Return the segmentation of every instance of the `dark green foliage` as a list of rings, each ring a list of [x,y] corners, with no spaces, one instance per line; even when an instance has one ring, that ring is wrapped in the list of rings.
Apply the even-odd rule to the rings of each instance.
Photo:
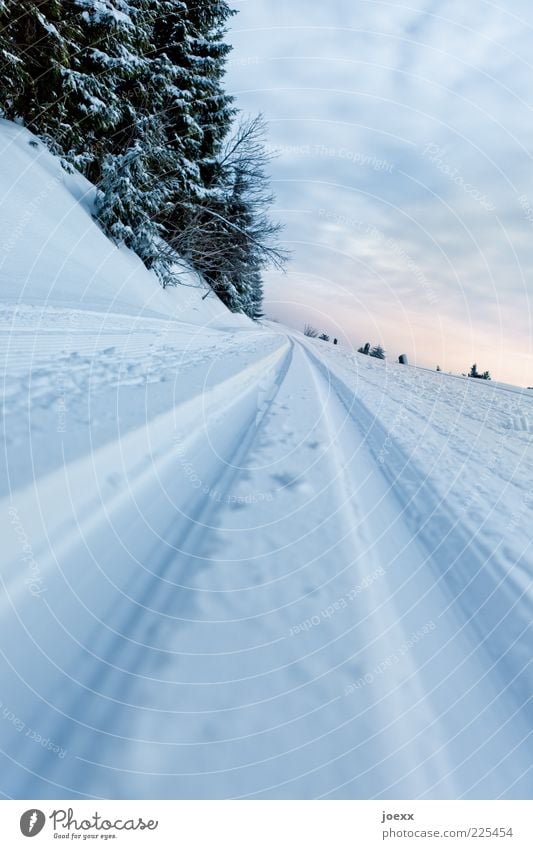
[[[148,267],[155,268],[164,286],[176,282],[171,269],[180,256],[193,264],[230,308],[259,318],[262,299],[261,270],[270,262],[281,266],[284,256],[275,243],[278,229],[267,216],[270,201],[262,118],[240,124],[232,137],[229,133],[236,114],[232,99],[222,88],[229,47],[224,40],[226,26],[233,12],[223,0],[57,0],[0,0],[0,109],[6,118],[22,121],[66,161],[81,171],[99,187],[96,215],[106,234],[136,251]]]
[[[384,360],[385,358],[385,351],[381,345],[379,345],[372,347],[368,341],[365,345],[359,348],[358,352],[372,357]]]
[[[134,0],[97,3],[93,0],[73,0],[69,5],[76,34],[76,50],[72,56],[70,66],[64,76],[63,99],[69,118],[60,136],[60,141],[66,157],[96,183],[100,181],[104,160],[111,154],[122,156],[130,145],[137,121],[145,116],[144,102],[147,96],[153,96],[152,75],[152,63],[150,59],[150,3],[145,0]]]
[[[491,380],[491,377],[489,371],[486,371],[482,373],[478,372],[476,363],[474,363],[471,368],[468,377],[486,380]]]
[[[58,0],[42,0],[38,3],[27,0],[6,0],[0,7],[1,55],[0,73],[1,91],[0,106],[5,117],[11,120],[22,118],[30,129],[54,141],[64,116],[62,100],[62,89],[65,69],[69,67],[71,50],[69,22],[63,18],[63,3]]]
[[[179,0],[162,0],[157,6],[158,11],[152,34],[154,58],[159,64],[164,94],[159,108],[163,111],[168,143],[177,156],[182,195],[173,212],[173,224],[187,226],[191,206],[201,201],[213,190],[217,177],[216,158],[229,131],[235,114],[232,98],[225,93],[222,87],[226,58],[231,48],[224,43],[225,25],[233,13],[224,2],[211,2],[187,3]]]
[[[109,156],[103,162],[100,189],[96,204],[95,214],[107,234],[117,243],[121,242],[136,252],[148,268],[154,268],[164,286],[173,282],[172,269],[174,258],[164,240],[166,233],[165,226],[157,221],[171,201],[172,191],[172,182],[157,179],[159,169],[172,166],[172,156],[165,144],[165,138],[158,121],[146,118],[136,126],[134,139],[124,154]]]
[[[285,258],[277,243],[279,226],[270,221],[268,212],[272,199],[269,189],[266,170],[269,158],[264,149],[264,120],[260,117],[241,123],[225,143],[216,160],[216,182],[204,199],[182,225],[174,230],[170,242],[173,248],[203,274],[214,290],[233,311],[242,311],[254,318],[262,300],[261,270],[269,264],[282,266]]]

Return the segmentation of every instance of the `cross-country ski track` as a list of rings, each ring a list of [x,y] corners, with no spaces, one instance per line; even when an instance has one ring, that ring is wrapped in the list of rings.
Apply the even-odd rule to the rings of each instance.
[[[528,635],[531,619],[527,563],[491,546],[469,521],[469,511],[434,485],[427,458],[407,449],[378,405],[373,411],[365,399],[365,381],[372,380],[376,398],[387,372],[381,363],[355,368],[342,352],[271,325],[262,329],[210,330],[199,342],[196,328],[181,326],[182,347],[173,353],[155,318],[131,329],[124,318],[108,340],[101,334],[91,348],[80,328],[61,364],[69,380],[79,381],[79,426],[87,436],[76,451],[60,433],[48,450],[39,443],[37,404],[60,355],[53,333],[9,334],[18,365],[29,359],[43,380],[7,395],[7,414],[24,421],[33,465],[20,473],[23,483],[6,491],[1,512],[4,557],[0,660],[3,680],[1,739],[4,792],[24,798],[529,798],[533,789],[528,723]],[[133,375],[143,406],[141,420],[121,426],[121,391],[108,356],[111,346]],[[172,400],[153,404],[145,375],[173,381]],[[102,409],[112,422],[102,437],[92,431]],[[432,433],[434,400],[427,395],[426,437]],[[460,395],[453,379],[421,375]],[[491,387],[497,408],[508,401]],[[194,357],[185,349],[194,337]]]

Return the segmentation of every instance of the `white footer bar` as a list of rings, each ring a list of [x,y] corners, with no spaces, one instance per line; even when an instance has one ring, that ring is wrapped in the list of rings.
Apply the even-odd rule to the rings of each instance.
[[[506,849],[533,849],[533,803],[528,801],[380,801],[10,801],[0,802],[0,823],[1,845],[7,847],[64,845],[68,842],[86,845],[165,847],[255,849],[371,849],[378,847],[408,847],[426,849],[441,847],[500,847]],[[28,837],[37,841],[29,845]]]

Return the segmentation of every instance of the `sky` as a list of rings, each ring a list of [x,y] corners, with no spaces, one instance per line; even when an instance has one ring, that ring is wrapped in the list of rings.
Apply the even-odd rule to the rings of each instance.
[[[530,0],[507,0],[503,4],[481,0],[410,0],[406,2],[370,0],[234,0],[235,15],[228,38],[234,48],[228,64],[227,86],[245,113],[263,112],[269,126],[268,145],[277,154],[270,167],[276,200],[274,214],[285,226],[283,241],[292,254],[285,274],[270,271],[265,274],[266,314],[300,330],[307,322],[348,344],[381,343],[392,360],[405,352],[410,363],[462,373],[474,362],[501,381],[533,387],[532,303],[533,299],[533,9]]]

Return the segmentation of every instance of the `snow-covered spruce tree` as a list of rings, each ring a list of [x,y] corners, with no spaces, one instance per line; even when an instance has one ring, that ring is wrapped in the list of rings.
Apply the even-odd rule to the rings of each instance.
[[[9,9],[7,0],[0,0],[0,108],[4,116],[12,119],[16,117],[16,103],[28,81],[27,74],[18,46],[9,34],[10,20],[8,10]]]
[[[156,269],[164,285],[174,282],[171,267],[176,255],[156,234],[172,242],[173,234],[179,233],[182,253],[192,263],[206,239],[201,224],[203,207],[209,200],[218,201],[221,188],[216,184],[217,156],[233,116],[232,99],[224,94],[221,83],[228,46],[223,43],[224,24],[232,13],[226,3],[203,0],[193,3],[170,0],[147,4],[141,0],[129,0],[129,18],[138,29],[136,40],[128,33],[128,55],[141,56],[141,62],[136,60],[132,75],[121,70],[122,77],[128,81],[126,98],[131,114],[125,124],[136,138],[131,150],[106,156],[104,177],[98,182],[99,196],[97,215],[105,231],[116,241],[123,241],[140,255],[147,265]],[[129,140],[119,124],[114,136],[119,152]],[[131,94],[133,80],[142,90],[143,98],[135,100]],[[228,281],[222,288],[237,292],[241,282]],[[222,255],[229,245],[218,243],[217,249]],[[237,309],[244,308],[239,298],[233,298]],[[112,62],[110,73],[116,72]],[[159,151],[154,157],[152,147]]]
[[[4,0],[0,5],[0,73],[1,95],[0,106],[3,116],[11,120],[22,120],[31,130],[44,137],[57,152],[61,149],[57,143],[58,128],[64,119],[64,108],[62,100],[63,70],[68,66],[71,49],[69,24],[63,17],[63,3],[59,0]]]
[[[173,168],[173,153],[167,146],[165,132],[157,116],[151,116],[138,120],[133,141],[123,154],[110,154],[104,159],[95,212],[96,218],[110,238],[117,243],[123,243],[136,252],[148,268],[154,268],[163,286],[176,282],[172,273],[172,267],[176,257],[164,240],[166,233],[164,225],[160,221],[171,202],[174,187],[169,175],[166,180],[159,179],[161,171],[171,175]]]
[[[200,271],[229,307],[256,317],[261,315],[262,288],[261,271],[270,261],[281,265],[282,255],[275,243],[277,228],[266,215],[269,204],[261,120],[242,125],[227,141],[235,113],[232,98],[224,92],[223,79],[229,46],[224,42],[225,28],[233,11],[221,0],[29,0],[0,0],[3,31],[0,37],[1,80],[4,84],[3,115],[21,120],[99,187],[96,215],[108,236],[133,248],[148,266],[156,269],[164,285],[173,282],[171,267],[178,253]]]
[[[154,3],[150,0],[15,0],[5,0],[0,15],[3,41],[8,43],[14,56],[18,58],[16,86],[8,79],[14,67],[12,61],[1,68],[2,82],[6,83],[2,105],[5,116],[11,119],[21,119],[27,127],[45,140],[49,146],[96,182],[104,156],[111,152],[123,152],[129,141],[128,135],[137,118],[136,108],[145,96],[145,87],[150,78],[150,37]]]
[[[200,255],[205,238],[202,210],[207,205],[220,203],[220,178],[219,155],[235,114],[233,99],[222,89],[226,60],[230,48],[224,41],[225,27],[233,12],[226,3],[219,0],[161,0],[153,31],[154,57],[161,61],[165,95],[162,107],[169,145],[175,153],[175,184],[174,207],[164,223],[169,231],[176,237],[183,255],[194,264],[194,257]],[[216,250],[223,250],[223,245],[218,245]]]
[[[372,347],[369,352],[369,356],[383,360],[387,357],[385,351],[381,345],[377,345]]]
[[[196,83],[194,91],[196,115],[196,119],[202,128],[203,135],[199,161],[203,182],[207,190],[217,191],[216,185],[219,175],[219,154],[236,117],[237,112],[233,105],[233,98],[226,93],[223,86],[227,57],[232,48],[224,42],[227,21],[234,13],[223,0],[209,0],[204,3],[191,4],[191,8],[194,31],[192,54],[194,58]]]
[[[158,13],[155,19],[152,36],[154,57],[161,62],[161,77],[163,84],[161,107],[164,111],[169,144],[181,159],[178,175],[182,182],[183,198],[193,203],[204,198],[213,180],[213,165],[217,153],[230,128],[234,113],[232,98],[225,93],[222,86],[226,57],[230,49],[224,42],[225,24],[233,13],[224,2],[209,0],[186,2],[182,0],[162,0],[157,5]],[[176,220],[187,215],[183,204],[177,204],[174,215]]]
[[[474,378],[487,380],[491,380],[490,372],[488,371],[481,373],[478,371],[476,362],[472,366],[468,375],[469,377]]]
[[[262,288],[260,281],[261,270],[270,264],[281,267],[285,258],[277,239],[280,227],[269,219],[269,210],[272,200],[267,173],[269,158],[264,145],[265,124],[260,116],[241,123],[234,134],[226,141],[217,161],[216,193],[210,192],[195,212],[195,217],[190,227],[175,234],[172,243],[178,253],[187,257],[204,276],[223,301],[234,311],[242,311],[253,317],[261,310]]]
[[[285,256],[278,243],[278,237],[281,227],[270,219],[269,212],[273,200],[267,170],[270,158],[265,149],[266,128],[262,115],[240,124],[226,146],[225,154],[221,161],[221,172],[226,174],[227,189],[223,194],[221,217],[215,218],[216,225],[224,232],[228,247],[226,260],[235,271],[233,279],[238,295],[236,301],[226,300],[231,309],[241,310],[253,318],[261,308],[262,298],[261,273],[264,268],[271,265],[281,268],[285,261]]]
[[[140,136],[136,133],[137,121],[157,110],[159,102],[153,91],[158,87],[153,70],[151,56],[151,37],[156,5],[152,0],[69,0],[70,28],[75,32],[76,48],[71,57],[70,67],[64,71],[63,98],[69,119],[62,128],[60,142],[68,160],[76,165],[93,182],[98,183],[102,173],[103,162],[110,154],[123,155],[134,140],[138,147]]]

